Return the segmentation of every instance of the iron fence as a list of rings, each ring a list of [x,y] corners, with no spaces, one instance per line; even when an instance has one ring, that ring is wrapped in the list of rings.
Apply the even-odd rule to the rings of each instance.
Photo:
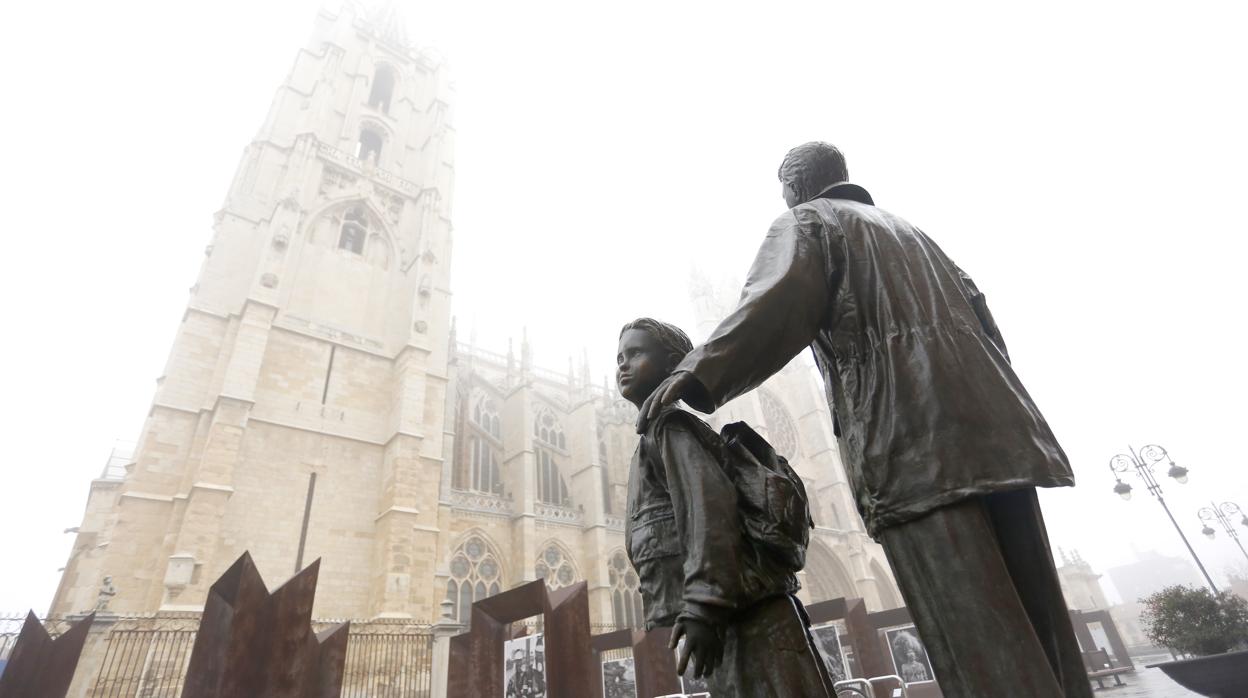
[[[110,631],[100,669],[90,695],[94,698],[176,698],[180,695],[196,632],[190,629],[118,629]]]
[[[177,698],[181,693],[197,631],[199,614],[182,614],[112,618],[98,662],[85,653],[79,664],[82,671],[98,671],[89,681],[89,698]],[[374,620],[370,621],[352,621],[348,641],[341,698],[431,698],[433,637],[430,626],[403,621]],[[24,616],[0,615],[0,660],[7,659],[16,641]],[[40,620],[54,637],[67,630],[74,620],[53,618]],[[341,621],[313,621],[313,629],[319,632],[335,626]]]
[[[341,697],[346,698],[429,698],[432,691],[432,654],[433,638],[426,628],[418,633],[402,628],[366,628],[356,633],[354,626],[349,636]]]

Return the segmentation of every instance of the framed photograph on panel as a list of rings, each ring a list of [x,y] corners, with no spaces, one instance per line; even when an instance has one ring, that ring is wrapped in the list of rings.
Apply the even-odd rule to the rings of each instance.
[[[515,638],[504,642],[504,698],[545,698],[546,694],[545,658],[543,634],[538,634]]]
[[[817,649],[823,659],[834,682],[843,680],[850,677],[841,638],[845,633],[844,624],[840,621],[832,621],[812,626],[810,629]]]
[[[934,674],[926,651],[914,624],[882,629],[885,637],[896,673],[906,684],[930,682],[934,681]]]
[[[634,661],[631,657],[604,661],[602,666],[603,686],[603,698],[637,698],[636,691],[636,680],[634,668]]]

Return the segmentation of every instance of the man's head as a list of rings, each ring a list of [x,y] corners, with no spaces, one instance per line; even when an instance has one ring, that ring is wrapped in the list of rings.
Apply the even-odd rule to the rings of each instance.
[[[686,334],[676,326],[649,318],[641,318],[625,325],[620,333],[617,357],[617,385],[623,397],[639,407],[645,400],[674,369],[688,352],[692,350],[692,344]]]
[[[849,180],[844,155],[834,146],[824,142],[814,141],[795,147],[787,153],[779,169],[778,175],[782,185],[782,194],[789,209],[811,200],[830,185]]]

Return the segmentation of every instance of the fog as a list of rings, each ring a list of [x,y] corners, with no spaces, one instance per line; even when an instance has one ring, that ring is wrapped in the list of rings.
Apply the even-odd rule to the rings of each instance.
[[[1078,550],[1099,571],[1133,559],[1132,547],[1186,556],[1176,531],[1137,479],[1130,503],[1113,495],[1108,460],[1131,444],[1159,443],[1191,474],[1185,486],[1159,475],[1175,517],[1217,581],[1245,559],[1219,528],[1215,541],[1200,537],[1196,509],[1212,500],[1248,504],[1244,439],[1248,370],[1245,366],[1243,192],[1248,190],[1248,95],[1242,85],[1248,54],[1237,3],[1045,2],[1024,7],[1005,3],[491,3],[432,0],[403,4],[413,40],[449,58],[458,88],[453,292],[461,338],[498,352],[527,332],[538,365],[560,370],[587,351],[596,381],[609,374],[619,325],[646,314],[694,328],[688,288],[692,269],[719,280],[742,278],[769,222],[783,210],[775,169],[790,146],[812,139],[836,142],[848,156],[851,178],[870,189],[877,203],[924,228],[985,290],[1018,371],[1073,461],[1079,486],[1042,494],[1053,545]],[[0,287],[5,325],[3,431],[8,463],[0,470],[0,528],[6,541],[0,597],[2,611],[46,610],[79,523],[90,479],[98,476],[115,439],[136,439],[237,161],[264,118],[271,98],[311,33],[315,3],[21,2],[7,8],[0,44],[6,72],[5,232]]]

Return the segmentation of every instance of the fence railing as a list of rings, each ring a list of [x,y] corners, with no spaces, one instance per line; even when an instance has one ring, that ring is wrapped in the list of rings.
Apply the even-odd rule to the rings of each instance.
[[[177,698],[181,693],[197,631],[199,614],[181,613],[173,616],[142,616],[117,618],[111,621],[98,663],[81,661],[79,667],[98,666],[98,672],[88,680],[90,698]],[[351,621],[341,696],[345,698],[431,698],[433,636],[430,626],[404,621]],[[8,658],[20,630],[20,616],[0,614],[0,660]],[[60,617],[44,620],[44,625],[54,636],[70,628],[71,621]],[[337,625],[340,621],[313,621],[314,629],[318,631]],[[102,627],[98,619],[95,628]]]
[[[92,698],[176,698],[180,695],[196,634],[196,630],[149,630],[115,629],[110,631],[104,657],[91,693]]]
[[[349,698],[428,698],[432,691],[432,635],[427,632],[418,634],[396,630],[368,630],[356,633],[354,629],[349,636],[341,697]]]

